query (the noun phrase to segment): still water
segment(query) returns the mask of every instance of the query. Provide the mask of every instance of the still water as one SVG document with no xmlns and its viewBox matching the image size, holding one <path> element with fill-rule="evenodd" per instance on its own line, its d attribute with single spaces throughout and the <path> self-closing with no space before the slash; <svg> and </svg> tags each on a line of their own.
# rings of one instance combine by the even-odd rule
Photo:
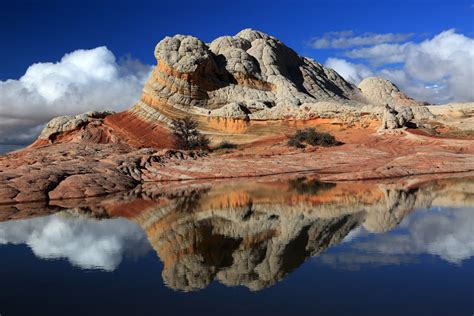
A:
<svg viewBox="0 0 474 316">
<path fill-rule="evenodd" d="M 1 316 L 18 315 L 329 315 L 473 315 L 474 308 L 474 179 L 425 181 L 410 179 L 389 183 L 324 183 L 303 177 L 287 179 L 268 179 L 205 183 L 147 184 L 131 192 L 90 199 L 0 206 L 0 312 Z"/>
</svg>

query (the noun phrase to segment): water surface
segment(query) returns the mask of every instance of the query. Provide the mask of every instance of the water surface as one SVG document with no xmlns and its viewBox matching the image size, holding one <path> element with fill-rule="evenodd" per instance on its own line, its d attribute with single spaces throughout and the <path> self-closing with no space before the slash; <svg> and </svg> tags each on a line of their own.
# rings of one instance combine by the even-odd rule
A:
<svg viewBox="0 0 474 316">
<path fill-rule="evenodd" d="M 1 264 L 0 315 L 142 315 L 149 314 L 172 315 L 432 315 L 472 315 L 474 307 L 474 179 L 422 181 L 412 179 L 393 183 L 325 183 L 301 178 L 202 183 L 148 184 L 130 192 L 89 199 L 0 206 L 0 252 Z"/>
</svg>

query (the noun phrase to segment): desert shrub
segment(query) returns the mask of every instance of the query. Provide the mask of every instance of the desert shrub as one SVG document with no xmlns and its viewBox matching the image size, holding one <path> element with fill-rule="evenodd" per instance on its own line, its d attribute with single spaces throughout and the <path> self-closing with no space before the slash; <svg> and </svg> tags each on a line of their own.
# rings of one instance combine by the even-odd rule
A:
<svg viewBox="0 0 474 316">
<path fill-rule="evenodd" d="M 299 141 L 297 137 L 290 137 L 290 138 L 287 143 L 290 146 L 298 148 L 305 148 L 306 146 L 300 141 Z"/>
<path fill-rule="evenodd" d="M 216 150 L 223 149 L 235 149 L 239 146 L 238 145 L 229 141 L 225 140 L 224 140 L 215 148 Z"/>
<path fill-rule="evenodd" d="M 208 149 L 210 141 L 208 137 L 202 134 L 198 129 L 198 123 L 193 119 L 189 116 L 173 120 L 171 126 L 171 130 L 174 138 L 175 144 L 177 148 L 187 150 L 204 149 Z"/>
<path fill-rule="evenodd" d="M 306 144 L 313 146 L 318 146 L 329 147 L 334 146 L 342 144 L 336 140 L 335 137 L 328 133 L 320 132 L 317 131 L 313 128 L 307 128 L 303 130 L 298 130 L 295 134 L 290 137 L 287 143 L 290 146 L 298 148 L 304 148 Z"/>
</svg>

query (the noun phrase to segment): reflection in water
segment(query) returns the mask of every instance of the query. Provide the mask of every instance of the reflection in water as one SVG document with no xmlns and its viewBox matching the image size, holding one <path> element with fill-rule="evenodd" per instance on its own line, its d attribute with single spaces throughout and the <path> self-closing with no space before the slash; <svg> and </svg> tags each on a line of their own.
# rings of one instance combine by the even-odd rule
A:
<svg viewBox="0 0 474 316">
<path fill-rule="evenodd" d="M 357 269 L 366 264 L 379 265 L 394 264 L 416 262 L 416 255 L 423 254 L 435 255 L 450 263 L 460 264 L 474 255 L 474 236 L 473 232 L 474 222 L 474 208 L 460 208 L 462 209 L 425 210 L 404 219 L 400 225 L 394 233 L 367 237 L 367 233 L 362 230 L 357 231 L 358 238 L 351 243 L 349 250 L 343 253 L 325 254 L 318 259 L 322 262 L 340 268 Z"/>
<path fill-rule="evenodd" d="M 307 179 L 304 177 L 300 177 L 295 179 L 290 179 L 288 182 L 290 188 L 295 190 L 298 194 L 316 195 L 321 192 L 327 191 L 335 187 L 337 184 L 331 183 L 321 182 L 315 179 Z"/>
<path fill-rule="evenodd" d="M 87 269 L 97 268 L 112 272 L 120 263 L 124 255 L 131 256 L 140 256 L 150 249 L 144 233 L 137 224 L 124 219 L 96 220 L 91 218 L 73 217 L 63 214 L 57 214 L 44 217 L 13 221 L 0 223 L 0 245 L 8 243 L 19 244 L 24 243 L 28 245 L 37 257 L 48 259 L 61 258 L 67 258 L 73 265 Z"/>
<path fill-rule="evenodd" d="M 460 263 L 464 260 L 474 255 L 474 236 L 473 232 L 474 222 L 474 209 L 450 209 L 439 212 L 432 212 L 419 216 L 408 217 L 404 225 L 407 233 L 400 236 L 392 235 L 385 235 L 375 236 L 373 240 L 357 244 L 357 248 L 368 251 L 391 254 L 408 254 L 425 253 L 439 256 L 445 260 L 454 263 Z"/>
<path fill-rule="evenodd" d="M 79 267 L 112 270 L 121 262 L 123 255 L 139 256 L 145 254 L 151 245 L 164 265 L 162 276 L 166 285 L 172 289 L 188 291 L 204 288 L 215 280 L 229 286 L 243 285 L 252 290 L 259 290 L 275 284 L 309 258 L 317 255 L 320 262 L 352 268 L 365 264 L 390 264 L 417 261 L 415 254 L 426 253 L 436 255 L 449 262 L 460 263 L 474 254 L 474 239 L 470 233 L 474 224 L 473 195 L 474 182 L 470 180 L 447 181 L 443 180 L 427 183 L 412 181 L 397 184 L 351 183 L 327 184 L 311 179 L 299 178 L 294 180 L 258 182 L 249 180 L 237 182 L 174 184 L 146 184 L 133 192 L 87 201 L 57 201 L 55 205 L 44 206 L 45 212 L 61 209 L 69 209 L 56 215 L 0 223 L 0 243 L 27 243 L 37 256 L 44 258 L 66 258 Z M 456 206 L 464 208 L 438 211 L 424 211 L 407 216 L 414 209 L 436 207 Z M 324 255 L 323 251 L 336 244 L 349 248 L 347 252 Z M 26 208 L 13 210 L 10 205 L 3 210 L 11 218 L 20 218 Z M 95 219 L 86 217 L 124 217 L 130 219 Z M 35 213 L 42 212 L 38 205 L 31 205 Z M 399 225 L 396 234 L 385 233 Z"/>
</svg>

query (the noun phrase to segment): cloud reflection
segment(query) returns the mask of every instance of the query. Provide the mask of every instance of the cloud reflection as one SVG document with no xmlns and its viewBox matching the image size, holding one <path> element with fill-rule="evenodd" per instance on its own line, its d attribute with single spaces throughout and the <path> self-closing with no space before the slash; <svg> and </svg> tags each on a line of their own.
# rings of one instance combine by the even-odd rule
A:
<svg viewBox="0 0 474 316">
<path fill-rule="evenodd" d="M 359 232 L 345 242 L 350 248 L 343 253 L 329 253 L 321 256 L 318 261 L 332 265 L 352 269 L 368 264 L 375 265 L 382 265 L 408 263 L 416 260 L 416 256 L 426 254 L 433 255 L 453 264 L 460 264 L 474 255 L 474 236 L 472 228 L 474 227 L 474 208 L 462 208 L 460 209 L 445 209 L 441 211 L 429 210 L 420 211 L 404 219 L 399 228 L 386 234 L 373 234 L 368 236 Z"/>
<path fill-rule="evenodd" d="M 0 244 L 25 244 L 29 246 L 37 257 L 47 259 L 65 258 L 74 265 L 86 269 L 100 269 L 108 271 L 114 271 L 125 256 L 137 257 L 145 254 L 150 248 L 146 235 L 136 223 L 123 219 L 98 220 L 89 218 L 63 216 L 59 214 L 44 217 L 4 222 L 0 223 Z"/>
</svg>

